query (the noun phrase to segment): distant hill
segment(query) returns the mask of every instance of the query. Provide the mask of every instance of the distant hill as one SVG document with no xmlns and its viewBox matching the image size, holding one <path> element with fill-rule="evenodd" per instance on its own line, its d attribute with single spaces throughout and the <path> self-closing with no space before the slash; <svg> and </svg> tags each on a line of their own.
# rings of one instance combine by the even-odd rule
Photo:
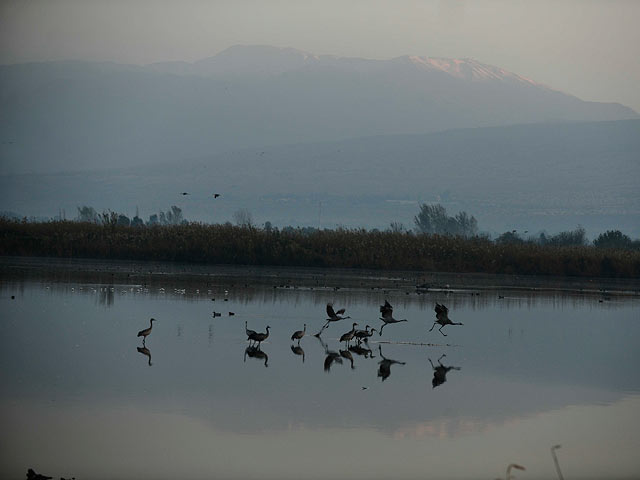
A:
<svg viewBox="0 0 640 480">
<path fill-rule="evenodd" d="M 196 63 L 170 62 L 139 66 L 71 61 L 0 66 L 0 173 L 34 172 L 119 167 L 155 162 L 171 162 L 245 148 L 294 143 L 332 141 L 360 136 L 427 133 L 455 128 L 546 122 L 555 123 L 639 118 L 635 111 L 618 104 L 586 102 L 505 70 L 469 59 L 440 59 L 404 56 L 385 61 L 315 55 L 297 50 L 260 46 L 236 46 Z"/>
<path fill-rule="evenodd" d="M 540 229 L 556 231 L 582 224 L 590 234 L 617 227 L 638 238 L 640 232 L 640 120 L 545 125 L 541 124 L 454 130 L 430 134 L 379 136 L 318 143 L 247 149 L 185 161 L 150 166 L 64 174 L 0 176 L 0 207 L 27 215 L 55 215 L 63 208 L 71 218 L 77 205 L 91 205 L 100 211 L 108 207 L 132 215 L 139 205 L 142 217 L 175 204 L 181 207 L 187 219 L 215 222 L 230 221 L 235 210 L 248 207 L 258 224 L 270 219 L 276 225 L 297 224 L 302 225 L 387 227 L 391 221 L 400 221 L 410 228 L 420 202 L 440 202 L 453 214 L 462 209 L 476 216 L 482 229 L 500 232 L 515 228 L 533 233 Z M 223 194 L 219 199 L 209 197 L 213 192 Z"/>
</svg>

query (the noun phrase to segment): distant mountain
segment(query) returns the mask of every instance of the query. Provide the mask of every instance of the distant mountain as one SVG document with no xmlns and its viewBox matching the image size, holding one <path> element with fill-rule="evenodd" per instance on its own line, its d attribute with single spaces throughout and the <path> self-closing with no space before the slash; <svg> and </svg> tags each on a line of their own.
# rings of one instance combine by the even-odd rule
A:
<svg viewBox="0 0 640 480">
<path fill-rule="evenodd" d="M 541 229 L 557 231 L 583 225 L 591 235 L 618 228 L 637 238 L 640 226 L 640 120 L 567 124 L 542 124 L 453 130 L 429 134 L 382 136 L 241 150 L 184 162 L 79 173 L 38 175 L 0 175 L 0 206 L 24 215 L 55 215 L 65 209 L 69 218 L 76 215 L 76 206 L 89 205 L 100 211 L 107 208 L 133 215 L 138 205 L 142 217 L 178 204 L 188 219 L 215 222 L 230 221 L 235 210 L 248 207 L 259 224 L 267 220 L 279 225 L 361 226 L 385 228 L 394 220 L 411 227 L 420 202 L 440 202 L 453 214 L 462 209 L 476 216 L 482 229 L 500 232 L 514 228 L 533 233 Z M 213 200 L 212 193 L 221 193 L 221 197 Z"/>
<path fill-rule="evenodd" d="M 396 134 L 419 134 L 455 128 L 520 124 L 524 123 L 611 120 L 639 118 L 633 110 L 618 104 L 587 102 L 499 68 L 468 59 L 460 60 L 405 56 L 383 61 L 309 54 L 295 49 L 263 46 L 237 46 L 195 63 L 169 62 L 141 66 L 83 62 L 52 62 L 0 66 L 0 173 L 90 169 L 175 161 L 244 148 L 307 142 L 333 141 L 344 138 Z"/>
</svg>

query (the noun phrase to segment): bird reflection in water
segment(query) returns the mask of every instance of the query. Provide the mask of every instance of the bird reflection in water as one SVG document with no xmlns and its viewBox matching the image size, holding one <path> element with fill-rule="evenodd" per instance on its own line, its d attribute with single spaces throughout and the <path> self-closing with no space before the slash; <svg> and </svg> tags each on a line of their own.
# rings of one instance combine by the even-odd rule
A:
<svg viewBox="0 0 640 480">
<path fill-rule="evenodd" d="M 290 347 L 292 352 L 296 355 L 301 356 L 302 356 L 302 363 L 304 363 L 305 359 L 305 353 L 303 349 L 299 346 L 297 346 L 291 345 Z"/>
<path fill-rule="evenodd" d="M 446 377 L 447 373 L 451 370 L 461 370 L 460 367 L 449 366 L 445 366 L 441 363 L 441 359 L 447 355 L 443 354 L 438 360 L 438 366 L 434 366 L 430 358 L 429 357 L 429 361 L 432 367 L 434 372 L 432 382 L 432 387 L 434 388 L 446 382 Z"/>
<path fill-rule="evenodd" d="M 378 377 L 381 377 L 382 381 L 386 380 L 390 376 L 391 372 L 391 365 L 396 364 L 405 365 L 406 362 L 402 362 L 386 358 L 382 353 L 381 345 L 377 345 L 379 346 L 379 354 L 382 359 L 379 363 L 378 373 Z"/>
<path fill-rule="evenodd" d="M 254 358 L 264 360 L 264 366 L 268 368 L 268 355 L 259 348 L 261 347 L 250 346 L 245 349 L 244 358 L 245 363 L 248 355 L 250 358 Z"/>
<path fill-rule="evenodd" d="M 339 353 L 334 351 L 330 350 L 320 336 L 316 336 L 323 348 L 326 356 L 324 362 L 324 371 L 329 373 L 333 363 L 343 364 L 342 359 Z"/>
<path fill-rule="evenodd" d="M 151 358 L 151 354 L 149 349 L 148 348 L 143 346 L 144 347 L 137 347 L 137 351 L 142 354 L 148 357 L 148 366 L 152 366 Z"/>
<path fill-rule="evenodd" d="M 354 360 L 352 355 L 350 351 L 348 350 L 344 350 L 340 349 L 339 352 L 341 357 L 347 359 L 350 363 L 351 369 L 355 369 L 354 364 Z"/>
<path fill-rule="evenodd" d="M 360 345 L 351 345 L 353 346 L 349 346 L 349 351 L 365 358 L 377 358 L 372 354 L 372 350 L 369 348 L 364 348 Z"/>
</svg>

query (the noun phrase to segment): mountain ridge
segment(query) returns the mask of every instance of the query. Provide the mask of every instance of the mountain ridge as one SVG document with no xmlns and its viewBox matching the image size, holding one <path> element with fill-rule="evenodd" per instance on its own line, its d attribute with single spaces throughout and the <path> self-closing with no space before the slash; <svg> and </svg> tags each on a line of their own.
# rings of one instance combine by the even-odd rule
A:
<svg viewBox="0 0 640 480">
<path fill-rule="evenodd" d="M 240 149 L 296 143 L 335 141 L 345 138 L 395 134 L 417 134 L 462 128 L 548 122 L 602 121 L 640 118 L 632 109 L 613 103 L 586 102 L 497 67 L 472 60 L 457 60 L 406 56 L 388 60 L 372 60 L 312 54 L 294 49 L 237 46 L 195 63 L 154 64 L 143 66 L 98 62 L 67 61 L 0 66 L 0 173 L 89 168 L 96 165 L 124 166 L 161 161 L 175 161 Z M 193 74 L 192 67 L 205 73 Z"/>
</svg>

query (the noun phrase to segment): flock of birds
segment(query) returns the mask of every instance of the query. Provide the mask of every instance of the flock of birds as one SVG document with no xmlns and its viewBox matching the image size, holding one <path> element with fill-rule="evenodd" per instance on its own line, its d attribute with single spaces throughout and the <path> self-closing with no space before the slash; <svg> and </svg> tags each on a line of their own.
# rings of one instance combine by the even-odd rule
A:
<svg viewBox="0 0 640 480">
<path fill-rule="evenodd" d="M 339 338 L 339 344 L 344 343 L 345 349 L 338 352 L 330 350 L 321 338 L 321 334 L 333 323 L 352 318 L 345 314 L 345 307 L 335 311 L 331 302 L 326 305 L 327 318 L 319 332 L 313 335 L 319 339 L 325 351 L 325 371 L 329 371 L 333 363 L 342 363 L 343 358 L 349 360 L 353 369 L 353 359 L 351 352 L 367 357 L 374 358 L 371 350 L 368 346 L 368 340 L 376 331 L 382 337 L 384 326 L 396 323 L 407 322 L 407 319 L 397 319 L 393 317 L 393 307 L 387 300 L 379 307 L 382 324 L 379 330 L 366 325 L 365 329 L 357 329 L 358 323 L 354 321 L 350 330 L 342 334 Z M 245 351 L 245 357 L 257 358 L 264 361 L 264 365 L 268 367 L 268 356 L 260 348 L 262 343 L 269 338 L 271 326 L 267 325 L 264 332 L 258 332 L 249 328 L 245 320 L 245 331 L 249 345 Z M 444 304 L 435 303 L 436 318 L 429 332 L 433 330 L 436 325 L 440 325 L 439 332 L 444 336 L 448 335 L 441 330 L 448 325 L 464 325 L 453 321 L 448 317 L 448 309 Z M 438 359 L 438 366 L 434 366 L 429 358 L 434 372 L 433 387 L 440 385 L 446 380 L 446 373 L 452 369 L 460 369 L 456 367 L 446 367 L 439 362 L 445 355 Z M 151 317 L 149 327 L 139 331 L 137 335 L 143 339 L 142 346 L 137 348 L 138 352 L 148 357 L 148 365 L 151 366 L 151 353 L 146 347 L 146 339 L 151 333 L 155 319 Z M 302 330 L 295 331 L 291 336 L 291 342 L 298 342 L 290 347 L 294 354 L 301 355 L 304 363 L 304 351 L 300 346 L 300 342 L 305 336 L 307 332 L 307 324 L 305 323 Z M 385 358 L 380 347 L 379 354 L 382 359 L 379 363 L 378 375 L 384 381 L 390 374 L 391 365 L 405 363 Z M 361 346 L 364 341 L 368 348 Z"/>
</svg>

